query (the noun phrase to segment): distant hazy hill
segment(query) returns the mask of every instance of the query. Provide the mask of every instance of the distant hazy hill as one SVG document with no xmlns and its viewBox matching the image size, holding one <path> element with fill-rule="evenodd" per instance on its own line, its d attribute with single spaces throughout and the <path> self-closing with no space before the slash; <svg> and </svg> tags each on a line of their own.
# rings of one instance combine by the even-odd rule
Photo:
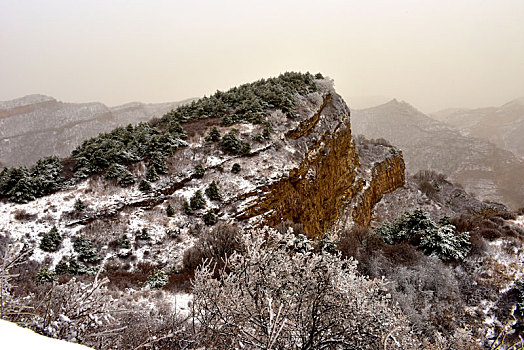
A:
<svg viewBox="0 0 524 350">
<path fill-rule="evenodd" d="M 40 158 L 51 155 L 66 156 L 79 144 L 85 139 L 95 136 L 102 132 L 109 131 L 118 126 L 147 120 L 155 116 L 160 116 L 181 104 L 190 100 L 178 102 L 154 104 L 147 104 L 135 102 L 111 108 L 101 103 L 65 103 L 48 96 L 38 95 L 31 95 L 13 100 L 0 102 L 0 163 L 4 166 L 11 166 L 30 165 Z"/>
<path fill-rule="evenodd" d="M 519 99 L 514 100 L 499 107 L 491 107 L 475 109 L 447 109 L 431 114 L 432 118 L 439 120 L 459 129 L 462 134 L 468 136 L 472 136 L 492 142 L 499 147 L 510 151 L 524 159 L 524 97 Z"/>
<path fill-rule="evenodd" d="M 497 147 L 491 143 L 477 138 L 465 136 L 445 124 L 430 118 L 406 103 L 393 100 L 385 104 L 372 108 L 352 111 L 352 127 L 354 134 L 362 134 L 369 138 L 384 138 L 402 148 L 408 172 L 413 174 L 420 170 L 431 169 L 448 175 L 452 181 L 461 183 L 467 191 L 477 194 L 481 199 L 501 202 L 512 207 L 520 207 L 524 205 L 524 162 L 512 153 Z"/>
</svg>

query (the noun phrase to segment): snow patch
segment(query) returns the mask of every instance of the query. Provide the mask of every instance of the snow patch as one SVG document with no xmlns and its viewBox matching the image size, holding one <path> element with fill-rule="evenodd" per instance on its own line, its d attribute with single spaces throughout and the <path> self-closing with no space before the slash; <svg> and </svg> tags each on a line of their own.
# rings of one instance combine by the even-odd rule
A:
<svg viewBox="0 0 524 350">
<path fill-rule="evenodd" d="M 31 330 L 26 328 L 23 328 L 13 323 L 4 320 L 0 320 L 0 339 L 2 339 L 2 347 L 5 349 L 28 349 L 51 350 L 60 350 L 65 349 L 82 350 L 92 349 L 83 345 L 72 343 L 62 340 L 51 338 L 38 334 Z"/>
</svg>

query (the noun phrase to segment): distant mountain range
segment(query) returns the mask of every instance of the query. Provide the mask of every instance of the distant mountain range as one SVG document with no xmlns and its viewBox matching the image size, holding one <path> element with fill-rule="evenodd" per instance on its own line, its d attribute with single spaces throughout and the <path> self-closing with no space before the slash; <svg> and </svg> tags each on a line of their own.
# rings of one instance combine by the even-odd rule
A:
<svg viewBox="0 0 524 350">
<path fill-rule="evenodd" d="M 177 102 L 149 104 L 134 102 L 115 107 L 109 107 L 99 102 L 87 103 L 65 103 L 48 96 L 40 95 L 30 95 L 18 99 L 0 102 L 0 163 L 4 166 L 29 166 L 41 158 L 50 155 L 67 156 L 78 145 L 84 140 L 97 135 L 101 132 L 107 132 L 118 126 L 148 120 L 155 116 L 159 117 L 170 110 L 184 103 L 189 102 L 193 99 Z"/>
<path fill-rule="evenodd" d="M 466 190 L 477 195 L 480 199 L 497 201 L 515 208 L 524 206 L 524 136 L 524 99 L 518 99 L 499 107 L 475 109 L 451 109 L 440 111 L 429 116 L 424 114 L 405 102 L 394 100 L 372 108 L 351 110 L 351 122 L 354 135 L 362 134 L 369 138 L 384 138 L 403 150 L 408 172 L 413 174 L 420 170 L 431 169 L 448 175 L 451 180 L 462 184 Z M 66 156 L 84 140 L 110 130 L 117 126 L 144 121 L 160 116 L 182 104 L 192 101 L 192 99 L 176 102 L 153 104 L 134 102 L 115 107 L 108 107 L 101 103 L 65 103 L 48 96 L 32 95 L 0 103 L 0 165 L 5 166 L 30 166 L 40 158 L 51 155 Z"/>
<path fill-rule="evenodd" d="M 516 155 L 524 159 L 524 97 L 507 103 L 499 107 L 491 107 L 475 109 L 447 109 L 429 115 L 433 118 L 448 124 L 458 129 L 464 135 L 471 136 L 489 141 L 501 148 L 511 151 Z"/>
<path fill-rule="evenodd" d="M 353 110 L 351 115 L 353 134 L 362 134 L 369 138 L 384 138 L 402 149 L 408 173 L 414 174 L 420 170 L 430 169 L 448 175 L 450 179 L 463 185 L 468 192 L 475 193 L 480 199 L 497 201 L 515 208 L 524 206 L 524 160 L 509 151 L 498 147 L 492 143 L 482 139 L 464 135 L 453 127 L 431 118 L 416 109 L 407 103 L 393 100 L 385 104 L 371 108 L 360 110 Z M 522 117 L 511 116 L 506 120 L 512 120 L 515 125 L 522 124 Z M 515 137 L 511 144 L 517 144 L 523 137 Z M 510 138 L 506 136 L 508 143 Z"/>
</svg>

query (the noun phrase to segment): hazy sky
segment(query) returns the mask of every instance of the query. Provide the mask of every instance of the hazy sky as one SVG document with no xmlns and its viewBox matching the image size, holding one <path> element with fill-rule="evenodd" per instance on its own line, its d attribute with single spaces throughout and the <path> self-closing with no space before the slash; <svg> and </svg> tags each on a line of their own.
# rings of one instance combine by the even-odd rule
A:
<svg viewBox="0 0 524 350">
<path fill-rule="evenodd" d="M 334 79 L 336 88 L 351 106 L 359 107 L 373 95 L 404 100 L 425 112 L 456 106 L 471 107 L 498 105 L 524 95 L 524 0 L 420 0 L 380 1 L 366 0 L 280 1 L 266 0 L 188 0 L 0 0 L 0 101 L 35 93 L 48 94 L 62 101 L 75 102 L 100 101 L 112 106 L 132 101 L 157 102 L 172 101 L 212 94 L 218 89 L 225 90 L 233 86 L 290 70 L 320 72 Z"/>
</svg>

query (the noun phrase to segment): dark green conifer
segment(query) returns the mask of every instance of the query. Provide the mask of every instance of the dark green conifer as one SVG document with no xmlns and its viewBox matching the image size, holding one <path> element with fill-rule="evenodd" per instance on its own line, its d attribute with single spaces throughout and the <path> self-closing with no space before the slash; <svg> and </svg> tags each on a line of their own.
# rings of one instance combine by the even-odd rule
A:
<svg viewBox="0 0 524 350">
<path fill-rule="evenodd" d="M 48 252 L 53 252 L 57 251 L 61 244 L 62 240 L 62 238 L 56 227 L 57 226 L 53 226 L 51 230 L 43 235 L 40 244 L 40 249 L 41 249 Z"/>
<path fill-rule="evenodd" d="M 152 188 L 151 184 L 147 181 L 148 180 L 142 179 L 139 184 L 139 187 L 138 187 L 140 191 L 145 192 L 151 191 Z"/>
<path fill-rule="evenodd" d="M 221 136 L 220 133 L 216 127 L 213 127 L 209 133 L 208 136 L 206 136 L 205 140 L 209 142 L 216 142 L 220 141 Z"/>
<path fill-rule="evenodd" d="M 173 207 L 172 208 L 171 204 L 168 204 L 166 211 L 166 215 L 169 217 L 173 217 L 175 215 L 175 211 Z"/>
<path fill-rule="evenodd" d="M 210 200 L 221 200 L 221 195 L 218 187 L 215 181 L 211 181 L 213 182 L 206 188 L 205 193 Z"/>
<path fill-rule="evenodd" d="M 234 163 L 231 170 L 232 173 L 237 174 L 241 171 L 241 167 L 240 164 L 236 163 Z"/>
<path fill-rule="evenodd" d="M 203 220 L 206 225 L 211 226 L 215 225 L 217 222 L 217 217 L 214 212 L 213 210 L 208 210 L 204 216 L 203 215 Z"/>
<path fill-rule="evenodd" d="M 195 210 L 204 208 L 205 206 L 205 201 L 202 195 L 202 194 L 201 190 L 197 190 L 194 195 L 190 198 L 190 203 L 191 209 Z"/>
</svg>

